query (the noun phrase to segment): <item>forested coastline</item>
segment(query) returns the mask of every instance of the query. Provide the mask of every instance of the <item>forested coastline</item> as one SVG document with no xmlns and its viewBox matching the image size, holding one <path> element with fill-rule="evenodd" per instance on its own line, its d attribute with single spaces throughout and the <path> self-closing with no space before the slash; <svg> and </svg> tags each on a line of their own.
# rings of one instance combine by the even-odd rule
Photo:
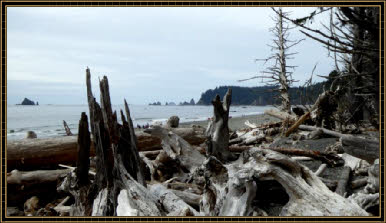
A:
<svg viewBox="0 0 386 223">
<path fill-rule="evenodd" d="M 224 95 L 228 88 L 232 88 L 233 92 L 232 105 L 257 105 L 259 106 L 279 104 L 281 102 L 277 98 L 278 92 L 272 91 L 278 86 L 262 86 L 252 87 L 230 86 L 219 86 L 214 89 L 210 89 L 202 93 L 200 99 L 197 103 L 197 105 L 210 105 L 213 98 L 217 95 Z M 330 83 L 324 82 L 320 82 L 309 86 L 303 87 L 304 86 L 294 87 L 289 88 L 289 95 L 291 99 L 292 104 L 298 105 L 309 104 L 313 103 L 317 98 L 320 93 L 323 92 L 323 86 L 326 86 Z"/>
</svg>

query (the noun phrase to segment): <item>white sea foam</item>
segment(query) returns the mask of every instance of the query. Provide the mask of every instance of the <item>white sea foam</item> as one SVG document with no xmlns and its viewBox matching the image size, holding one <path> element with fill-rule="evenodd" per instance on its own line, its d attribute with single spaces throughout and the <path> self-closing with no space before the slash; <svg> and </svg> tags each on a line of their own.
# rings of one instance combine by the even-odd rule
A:
<svg viewBox="0 0 386 223">
<path fill-rule="evenodd" d="M 73 134 L 77 134 L 78 126 L 82 111 L 88 113 L 88 105 L 50 105 L 28 106 L 22 106 L 8 105 L 7 110 L 7 139 L 20 139 L 25 138 L 27 131 L 33 131 L 37 134 L 38 138 L 45 138 L 65 135 L 65 131 L 63 125 L 63 120 L 65 120 L 70 128 Z M 161 122 L 165 124 L 168 118 L 173 115 L 177 115 L 180 119 L 180 123 L 206 120 L 214 115 L 212 106 L 159 106 L 137 105 L 129 105 L 134 126 L 141 125 L 152 124 L 155 122 Z M 263 106 L 231 106 L 230 116 L 237 117 L 247 115 L 259 114 L 269 107 Z M 117 105 L 112 108 L 117 111 L 124 108 L 123 105 Z M 118 121 L 121 121 L 119 116 Z"/>
</svg>

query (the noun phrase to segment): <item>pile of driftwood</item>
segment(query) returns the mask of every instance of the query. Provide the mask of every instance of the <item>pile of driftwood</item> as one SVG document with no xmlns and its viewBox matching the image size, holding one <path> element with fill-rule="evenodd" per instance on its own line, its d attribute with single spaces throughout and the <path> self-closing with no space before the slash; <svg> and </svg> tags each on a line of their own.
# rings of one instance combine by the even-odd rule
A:
<svg viewBox="0 0 386 223">
<path fill-rule="evenodd" d="M 247 122 L 247 128 L 233 133 L 229 131 L 228 122 L 232 93 L 229 89 L 222 102 L 218 95 L 213 101 L 214 115 L 206 130 L 196 125 L 191 128 L 175 128 L 154 126 L 141 132 L 135 132 L 128 105 L 124 101 L 125 111 L 120 110 L 121 124 L 117 120 L 118 113 L 111 108 L 108 80 L 105 76 L 100 82 L 100 104 L 92 94 L 89 68 L 86 74 L 89 118 L 82 112 L 79 124 L 78 135 L 52 139 L 33 139 L 7 142 L 7 215 L 53 216 L 237 216 L 368 216 L 379 212 L 379 141 L 307 125 L 300 125 L 310 114 L 298 116 L 273 110 L 267 112 L 283 120 L 260 126 Z M 301 141 L 327 136 L 340 138 L 338 142 L 321 151 L 299 148 Z M 339 168 L 340 174 L 331 179 L 323 177 L 325 170 Z M 320 166 L 313 172 L 304 162 L 320 162 Z M 276 145 L 282 139 L 291 141 L 291 146 Z M 283 135 L 283 122 L 288 126 L 287 137 Z"/>
</svg>

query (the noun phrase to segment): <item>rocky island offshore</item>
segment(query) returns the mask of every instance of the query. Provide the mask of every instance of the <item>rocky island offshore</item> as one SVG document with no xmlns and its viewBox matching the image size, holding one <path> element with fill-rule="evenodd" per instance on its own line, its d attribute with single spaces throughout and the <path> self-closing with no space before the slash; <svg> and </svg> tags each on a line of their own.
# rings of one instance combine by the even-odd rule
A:
<svg viewBox="0 0 386 223">
<path fill-rule="evenodd" d="M 35 103 L 35 102 L 27 98 L 23 98 L 25 99 L 20 103 L 22 104 L 18 104 L 16 105 L 39 105 L 39 104 L 37 101 L 36 104 Z"/>
</svg>

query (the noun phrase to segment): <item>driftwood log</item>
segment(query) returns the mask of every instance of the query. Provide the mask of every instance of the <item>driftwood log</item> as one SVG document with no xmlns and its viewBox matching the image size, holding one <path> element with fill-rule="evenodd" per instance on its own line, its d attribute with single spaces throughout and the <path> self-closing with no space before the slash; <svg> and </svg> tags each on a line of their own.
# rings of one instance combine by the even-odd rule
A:
<svg viewBox="0 0 386 223">
<path fill-rule="evenodd" d="M 296 121 L 297 119 L 298 118 L 294 115 L 286 113 L 287 112 L 280 111 L 276 109 L 267 109 L 269 110 L 265 110 L 264 113 L 265 114 L 278 118 L 282 120 L 289 120 L 290 124 L 292 121 L 292 123 Z"/>
<path fill-rule="evenodd" d="M 346 153 L 364 160 L 368 161 L 369 163 L 373 163 L 375 159 L 378 159 L 380 154 L 379 139 L 367 139 L 353 135 L 345 134 L 323 128 L 315 127 L 314 126 L 300 125 L 298 129 L 313 131 L 322 131 L 324 134 L 339 138 L 344 150 Z"/>
<path fill-rule="evenodd" d="M 14 170 L 7 174 L 7 184 L 10 185 L 23 185 L 40 184 L 50 182 L 55 182 L 61 177 L 63 177 L 68 174 L 71 170 L 67 169 L 61 169 L 59 170 L 46 170 L 26 171 L 22 171 Z"/>
<path fill-rule="evenodd" d="M 306 130 L 310 131 L 321 130 L 324 134 L 339 138 L 344 136 L 347 134 L 344 134 L 334 131 L 324 128 L 312 126 L 304 125 L 299 125 L 299 127 L 298 128 L 302 130 Z"/>
<path fill-rule="evenodd" d="M 64 164 L 75 163 L 77 154 L 77 136 L 67 136 L 65 137 L 60 137 L 52 139 L 36 139 L 8 141 L 7 144 L 7 170 L 8 172 L 14 169 L 33 168 L 38 168 L 46 166 L 50 166 L 60 164 Z M 89 155 L 94 156 L 94 150 L 91 150 Z"/>
<path fill-rule="evenodd" d="M 307 112 L 298 119 L 286 132 L 285 135 L 287 137 L 293 132 L 297 130 L 299 126 L 300 125 L 306 120 L 310 117 L 311 112 Z"/>
<path fill-rule="evenodd" d="M 340 138 L 343 148 L 345 152 L 351 155 L 367 161 L 371 164 L 377 159 L 379 158 L 380 151 L 379 140 L 373 140 L 357 137 L 350 135 L 345 135 Z"/>
<path fill-rule="evenodd" d="M 314 159 L 322 161 L 322 162 L 331 165 L 329 166 L 334 166 L 338 165 L 343 164 L 343 162 L 342 158 L 335 154 L 331 153 L 321 152 L 317 151 L 307 150 L 295 148 L 272 147 L 271 147 L 267 148 L 266 148 L 280 153 L 288 155 L 303 156 L 310 157 Z"/>
<path fill-rule="evenodd" d="M 49 199 L 51 195 L 52 196 L 56 194 L 56 190 L 57 184 L 60 180 L 60 179 L 65 177 L 70 171 L 69 169 L 62 169 L 58 170 L 46 170 L 24 171 L 14 170 L 7 174 L 7 197 L 8 205 L 18 205 L 25 202 L 29 198 L 32 196 L 38 196 L 41 198 L 45 198 Z"/>
<path fill-rule="evenodd" d="M 46 166 L 53 166 L 59 164 L 74 164 L 77 156 L 77 148 L 78 144 L 77 140 L 77 136 L 63 136 L 65 137 L 60 137 L 44 139 L 33 139 L 11 140 L 7 141 L 7 168 L 8 172 L 14 169 L 32 168 L 34 169 Z M 205 142 L 206 137 L 204 135 L 205 129 L 201 128 L 194 127 L 190 128 L 174 128 L 170 130 L 180 136 L 190 144 L 193 145 L 199 145 Z M 136 135 L 138 144 L 138 151 L 149 151 L 162 149 L 161 142 L 161 138 L 155 137 L 143 132 L 137 132 Z M 90 156 L 95 156 L 95 147 L 92 139 L 91 141 Z"/>
</svg>

